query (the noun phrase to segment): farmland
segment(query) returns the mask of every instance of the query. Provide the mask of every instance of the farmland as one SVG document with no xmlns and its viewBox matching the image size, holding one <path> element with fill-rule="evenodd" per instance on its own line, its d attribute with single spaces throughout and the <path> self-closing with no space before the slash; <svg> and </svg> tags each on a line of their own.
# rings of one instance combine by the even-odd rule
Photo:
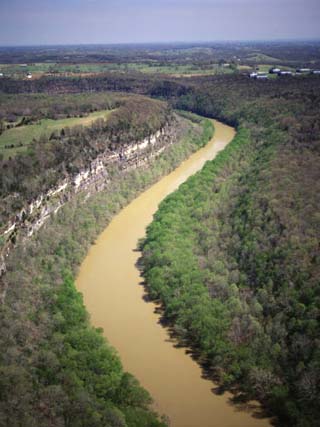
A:
<svg viewBox="0 0 320 427">
<path fill-rule="evenodd" d="M 98 119 L 105 119 L 108 117 L 112 110 L 103 110 L 91 113 L 83 117 L 78 117 L 66 118 L 58 120 L 48 119 L 43 119 L 38 121 L 34 124 L 18 126 L 14 126 L 13 128 L 6 130 L 0 135 L 0 152 L 3 156 L 5 158 L 11 157 L 18 153 L 25 151 L 32 142 L 34 140 L 39 139 L 42 137 L 51 137 L 49 136 L 55 133 L 59 133 L 63 129 L 67 127 L 84 126 L 88 126 Z"/>
</svg>

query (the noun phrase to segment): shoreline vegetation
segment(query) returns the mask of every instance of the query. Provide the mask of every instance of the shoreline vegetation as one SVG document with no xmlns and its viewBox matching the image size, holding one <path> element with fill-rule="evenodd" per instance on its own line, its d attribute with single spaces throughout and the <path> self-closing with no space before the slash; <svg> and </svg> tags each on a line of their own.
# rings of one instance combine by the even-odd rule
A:
<svg viewBox="0 0 320 427">
<path fill-rule="evenodd" d="M 237 124 L 237 135 L 233 142 L 211 162 L 163 201 L 141 247 L 143 254 L 141 262 L 149 296 L 162 303 L 164 320 L 169 323 L 182 344 L 188 345 L 199 355 L 221 386 L 221 390 L 238 390 L 241 400 L 258 399 L 278 426 L 314 427 L 320 409 L 319 394 L 319 267 L 318 244 L 314 236 L 319 236 L 319 189 L 317 185 L 319 174 L 319 114 L 318 97 L 312 84 L 285 86 L 276 94 L 276 85 L 269 85 L 270 94 L 256 84 L 251 92 L 244 93 L 245 84 L 231 87 L 211 82 L 184 96 L 171 98 L 176 106 L 208 116 L 212 115 Z"/>
<path fill-rule="evenodd" d="M 6 426 L 18 424 L 44 426 L 52 425 L 83 426 L 163 427 L 167 425 L 166 420 L 160 418 L 150 409 L 151 397 L 129 373 L 123 372 L 119 357 L 102 336 L 101 331 L 90 326 L 89 319 L 80 294 L 75 290 L 74 279 L 77 269 L 93 241 L 115 214 L 141 192 L 162 176 L 168 173 L 193 152 L 206 144 L 213 134 L 212 122 L 189 113 L 183 113 L 184 120 L 188 120 L 185 135 L 179 143 L 169 148 L 145 167 L 124 173 L 115 168 L 107 189 L 86 199 L 85 194 L 81 194 L 62 208 L 30 241 L 18 245 L 9 257 L 5 280 L 7 287 L 5 302 L 0 308 L 1 324 L 0 339 L 2 348 L 7 350 L 1 354 L 0 388 L 1 392 L 0 414 L 0 425 Z"/>
</svg>

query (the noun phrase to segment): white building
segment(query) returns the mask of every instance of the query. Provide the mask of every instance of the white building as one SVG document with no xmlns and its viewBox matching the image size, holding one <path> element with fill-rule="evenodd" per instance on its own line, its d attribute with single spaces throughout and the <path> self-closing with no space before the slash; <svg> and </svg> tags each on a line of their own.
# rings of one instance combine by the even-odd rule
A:
<svg viewBox="0 0 320 427">
<path fill-rule="evenodd" d="M 272 74 L 277 74 L 282 71 L 281 70 L 280 68 L 270 68 L 269 73 Z"/>
<path fill-rule="evenodd" d="M 311 69 L 307 68 L 299 68 L 295 71 L 298 73 L 310 73 L 311 71 Z"/>
<path fill-rule="evenodd" d="M 277 74 L 280 76 L 292 75 L 293 73 L 290 71 L 281 71 Z"/>
</svg>

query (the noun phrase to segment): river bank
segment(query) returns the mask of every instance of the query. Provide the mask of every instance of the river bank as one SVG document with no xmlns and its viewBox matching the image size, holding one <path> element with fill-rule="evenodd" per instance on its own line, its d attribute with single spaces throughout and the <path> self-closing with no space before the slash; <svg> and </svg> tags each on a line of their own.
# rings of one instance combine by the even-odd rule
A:
<svg viewBox="0 0 320 427">
<path fill-rule="evenodd" d="M 138 239 L 144 236 L 146 227 L 151 221 L 160 201 L 174 190 L 191 175 L 200 170 L 207 160 L 212 160 L 234 137 L 234 129 L 215 121 L 215 136 L 206 146 L 194 154 L 174 171 L 154 185 L 136 199 L 116 216 L 91 248 L 80 269 L 76 284 L 79 291 L 83 293 L 85 304 L 91 316 L 92 323 L 96 326 L 102 327 L 111 344 L 118 350 L 125 369 L 133 373 L 150 392 L 154 398 L 156 411 L 168 415 L 174 427 L 194 427 L 199 425 L 203 427 L 222 426 L 269 426 L 269 421 L 254 418 L 248 413 L 238 411 L 229 404 L 230 395 L 226 393 L 222 396 L 217 396 L 212 393 L 213 383 L 202 378 L 201 368 L 188 356 L 183 348 L 176 348 L 167 330 L 159 325 L 160 317 L 155 313 L 156 305 L 152 303 L 146 303 L 140 275 L 136 267 L 140 254 L 136 249 Z"/>
</svg>

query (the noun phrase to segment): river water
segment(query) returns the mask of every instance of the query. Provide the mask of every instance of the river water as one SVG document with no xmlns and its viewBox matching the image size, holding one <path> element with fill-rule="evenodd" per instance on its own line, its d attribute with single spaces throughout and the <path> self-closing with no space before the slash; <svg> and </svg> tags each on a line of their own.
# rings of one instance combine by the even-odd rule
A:
<svg viewBox="0 0 320 427">
<path fill-rule="evenodd" d="M 189 176 L 200 170 L 207 160 L 212 160 L 231 140 L 236 132 L 231 128 L 214 120 L 215 135 L 209 143 L 185 161 L 175 170 L 143 193 L 119 213 L 102 233 L 90 250 L 81 267 L 76 282 L 77 288 L 82 294 L 93 325 L 104 329 L 104 333 L 111 345 L 117 349 L 125 369 L 137 377 L 140 382 L 151 394 L 155 401 L 154 406 L 156 411 L 169 417 L 172 427 L 256 427 L 271 426 L 267 419 L 259 419 L 252 416 L 252 410 L 239 409 L 230 404 L 230 394 L 226 393 L 220 396 L 213 393 L 214 384 L 202 377 L 201 367 L 181 348 L 176 348 L 168 332 L 159 322 L 159 315 L 155 313 L 156 304 L 144 300 L 144 289 L 141 283 L 142 279 L 135 265 L 141 254 L 136 250 L 138 239 L 145 236 L 145 230 L 162 199 L 180 186 Z"/>
</svg>

